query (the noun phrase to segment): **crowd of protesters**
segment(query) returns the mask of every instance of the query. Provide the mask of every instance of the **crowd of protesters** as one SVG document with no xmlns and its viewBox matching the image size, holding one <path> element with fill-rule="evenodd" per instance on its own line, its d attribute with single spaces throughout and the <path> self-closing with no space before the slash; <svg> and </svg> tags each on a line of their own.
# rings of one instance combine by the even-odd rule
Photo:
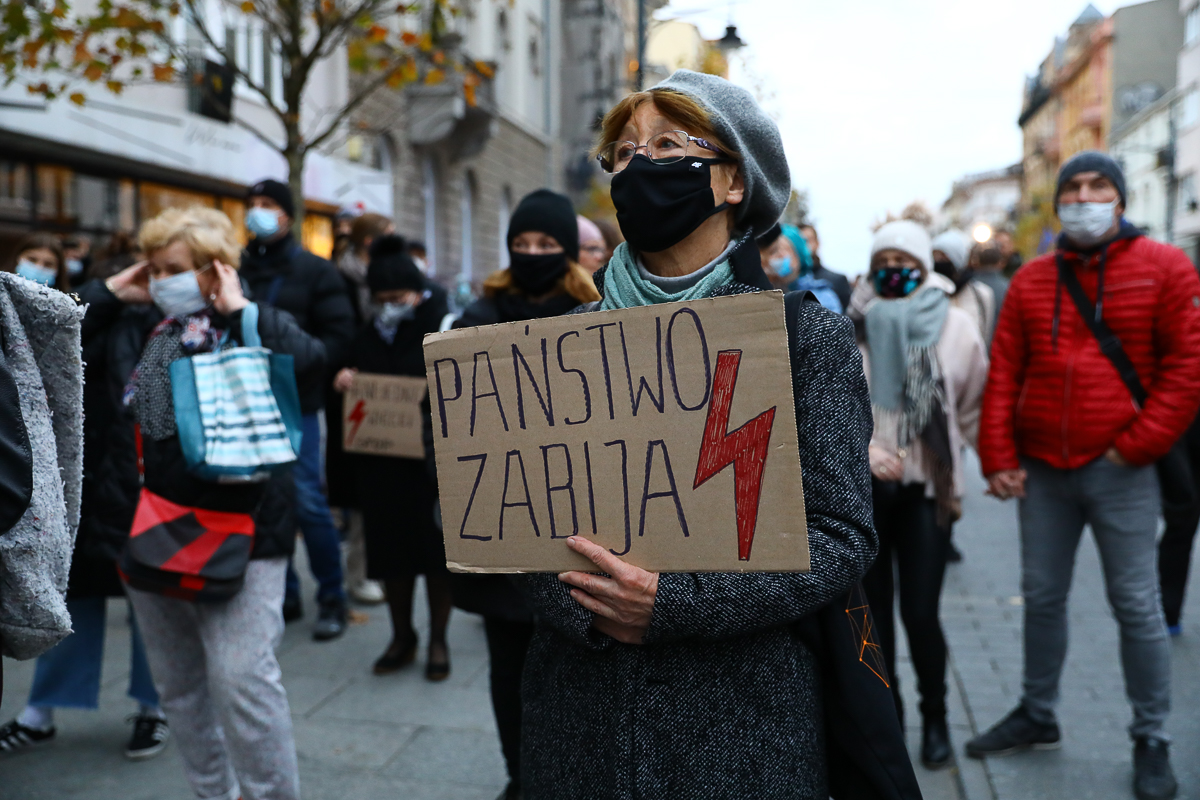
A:
<svg viewBox="0 0 1200 800">
<path fill-rule="evenodd" d="M 966 487 L 964 450 L 976 449 L 991 495 L 1020 500 L 1025 679 L 1020 705 L 962 749 L 976 759 L 1061 746 L 1055 710 L 1067 641 L 1066 606 L 1081 530 L 1090 525 L 1100 552 L 1133 718 L 1133 793 L 1141 800 L 1167 800 L 1177 793 L 1165 725 L 1170 705 L 1169 636 L 1178 634 L 1193 537 L 1200 519 L 1200 278 L 1180 250 L 1151 240 L 1124 220 L 1125 182 L 1119 165 L 1103 153 L 1080 153 L 1061 167 L 1055 196 L 1062 232 L 1054 250 L 1022 265 L 1005 232 L 981 247 L 956 228 L 933 233 L 924 219 L 891 219 L 874 232 L 868 262 L 854 281 L 822 264 L 817 228 L 780 222 L 792 186 L 777 127 L 747 92 L 720 78 L 681 70 L 652 89 L 627 96 L 603 118 L 596 155 L 611 181 L 617 225 L 576 215 L 569 198 L 543 188 L 523 198 L 508 221 L 508 267 L 487 277 L 476 300 L 460 309 L 425 269 L 424 249 L 377 213 L 341 219 L 332 262 L 305 250 L 292 234 L 295 211 L 287 185 L 266 179 L 249 189 L 244 248 L 227 216 L 208 208 L 169 209 L 91 255 L 89 242 L 36 233 L 21 242 L 10 270 L 22 280 L 79 296 L 84 381 L 81 505 L 65 600 L 74 632 L 39 657 L 26 709 L 0 729 L 0 755 L 53 740 L 55 708 L 97 706 L 107 597 L 128 596 L 132 647 L 129 695 L 137 704 L 127 756 L 139 760 L 161 753 L 172 733 L 198 798 L 299 798 L 300 788 L 290 712 L 274 650 L 286 624 L 306 615 L 291 558 L 299 531 L 317 587 L 313 639 L 336 640 L 347 628 L 350 601 L 387 604 L 393 638 L 372 666 L 379 677 L 410 667 L 422 648 L 412 617 L 417 575 L 423 577 L 430 612 L 424 676 L 434 682 L 451 675 L 446 629 L 454 608 L 484 617 L 494 715 L 510 782 L 502 798 L 762 797 L 767 798 L 920 797 L 903 738 L 904 709 L 895 675 L 897 610 L 907 635 L 920 699 L 921 747 L 913 759 L 934 770 L 954 761 L 947 721 L 947 649 L 938 611 Z M 812 571 L 782 574 L 656 574 L 577 537 L 566 542 L 597 571 L 522 576 L 450 574 L 446 566 L 433 460 L 354 454 L 341 450 L 342 397 L 361 374 L 424 377 L 423 338 L 429 332 L 774 289 L 783 290 Z M 259 481 L 217 482 L 194 474 L 179 442 L 171 365 L 180 359 L 256 343 L 292 360 L 300 421 L 295 465 Z M 172 505 L 252 519 L 254 537 L 231 593 L 209 602 L 139 582 L 127 567 L 131 528 L 148 493 Z M 872 609 L 888 683 L 863 664 L 843 614 L 860 591 Z"/>
</svg>

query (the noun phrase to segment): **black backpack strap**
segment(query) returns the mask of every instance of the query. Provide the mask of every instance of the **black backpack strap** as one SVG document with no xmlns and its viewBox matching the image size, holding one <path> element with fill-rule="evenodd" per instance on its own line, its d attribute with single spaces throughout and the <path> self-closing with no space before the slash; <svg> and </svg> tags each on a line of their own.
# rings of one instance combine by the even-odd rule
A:
<svg viewBox="0 0 1200 800">
<path fill-rule="evenodd" d="M 814 293 L 808 290 L 787 292 L 784 297 L 785 303 L 785 318 L 789 332 L 795 330 L 798 324 L 800 308 L 806 302 L 820 302 Z"/>
<path fill-rule="evenodd" d="M 1087 297 L 1074 271 L 1065 264 L 1061 251 L 1056 254 L 1056 262 L 1060 281 L 1065 286 L 1084 322 L 1097 341 L 1101 351 L 1112 363 L 1140 410 L 1149 396 L 1132 362 L 1124 350 L 1119 338 L 1097 313 L 1095 305 Z"/>
</svg>

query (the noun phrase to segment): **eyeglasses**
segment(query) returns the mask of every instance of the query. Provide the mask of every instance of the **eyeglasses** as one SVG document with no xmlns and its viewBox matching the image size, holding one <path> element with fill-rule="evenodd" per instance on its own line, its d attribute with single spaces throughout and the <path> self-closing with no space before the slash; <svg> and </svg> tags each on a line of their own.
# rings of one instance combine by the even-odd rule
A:
<svg viewBox="0 0 1200 800">
<path fill-rule="evenodd" d="M 668 164 L 675 163 L 690 157 L 712 157 L 699 153 L 700 150 L 716 153 L 725 160 L 730 160 L 721 149 L 702 138 L 691 136 L 682 130 L 660 132 L 650 137 L 647 143 L 642 145 L 628 141 L 612 142 L 601 147 L 596 157 L 604 171 L 610 173 L 618 173 L 625 169 L 639 151 L 644 150 L 647 157 L 657 164 Z"/>
</svg>

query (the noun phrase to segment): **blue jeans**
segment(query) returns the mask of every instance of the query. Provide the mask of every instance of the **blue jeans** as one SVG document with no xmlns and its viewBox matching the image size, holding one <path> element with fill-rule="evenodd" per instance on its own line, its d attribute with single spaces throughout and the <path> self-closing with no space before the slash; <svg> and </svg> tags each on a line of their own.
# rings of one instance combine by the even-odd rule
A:
<svg viewBox="0 0 1200 800">
<path fill-rule="evenodd" d="M 339 532 L 334 525 L 327 499 L 322 489 L 322 460 L 321 435 L 319 414 L 303 415 L 303 435 L 299 458 L 293 469 L 296 492 L 297 521 L 303 535 L 312 573 L 318 583 L 317 600 L 322 601 L 334 597 L 345 598 Z M 300 586 L 298 577 L 289 561 L 286 582 L 286 597 L 299 597 Z"/>
<path fill-rule="evenodd" d="M 38 658 L 28 705 L 38 707 L 62 707 L 94 709 L 98 707 L 106 620 L 106 598 L 101 596 L 66 600 L 74 632 L 56 646 Z M 134 618 L 131 613 L 129 618 L 132 645 L 130 681 L 128 691 L 130 697 L 147 707 L 158 707 L 159 697 L 152 680 L 141 635 Z"/>
<path fill-rule="evenodd" d="M 1021 461 L 1027 471 L 1026 494 L 1020 505 L 1023 580 L 1025 669 L 1023 704 L 1034 718 L 1044 723 L 1053 722 L 1067 646 L 1067 603 L 1078 546 L 1085 524 L 1091 527 L 1101 561 L 1109 603 L 1120 629 L 1120 653 L 1127 697 L 1134 711 L 1130 736 L 1168 739 L 1162 728 L 1170 710 L 1170 647 L 1159 597 L 1156 538 L 1160 501 L 1159 485 L 1153 466 L 1135 468 L 1119 466 L 1103 457 L 1075 470 L 1060 470 L 1033 459 Z"/>
</svg>

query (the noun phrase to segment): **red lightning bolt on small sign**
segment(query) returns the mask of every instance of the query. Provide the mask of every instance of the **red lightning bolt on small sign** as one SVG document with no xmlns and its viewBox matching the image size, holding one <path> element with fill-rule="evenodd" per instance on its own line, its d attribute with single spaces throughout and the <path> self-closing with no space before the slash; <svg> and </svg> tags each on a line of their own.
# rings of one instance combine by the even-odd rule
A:
<svg viewBox="0 0 1200 800">
<path fill-rule="evenodd" d="M 739 560 L 749 560 L 757 519 L 762 482 L 776 407 L 768 409 L 733 432 L 728 432 L 730 410 L 742 352 L 738 349 L 718 352 L 711 398 L 693 489 L 697 488 L 731 464 L 734 469 L 736 515 L 738 531 Z"/>
<path fill-rule="evenodd" d="M 365 400 L 360 399 L 346 419 L 354 424 L 346 439 L 347 446 L 353 442 L 366 416 L 365 409 Z"/>
</svg>

